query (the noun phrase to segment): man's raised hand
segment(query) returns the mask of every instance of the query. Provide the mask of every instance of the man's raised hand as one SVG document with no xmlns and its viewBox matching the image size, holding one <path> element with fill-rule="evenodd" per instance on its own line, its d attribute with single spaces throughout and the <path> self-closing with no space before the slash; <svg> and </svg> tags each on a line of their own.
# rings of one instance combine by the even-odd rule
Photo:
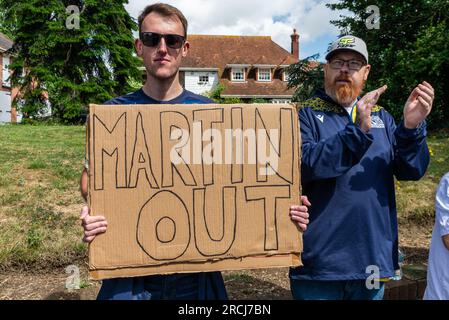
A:
<svg viewBox="0 0 449 320">
<path fill-rule="evenodd" d="M 356 123 L 358 124 L 362 131 L 367 132 L 371 129 L 371 111 L 373 106 L 375 106 L 381 94 L 382 94 L 386 91 L 387 87 L 386 85 L 381 87 L 366 94 L 359 100 L 357 104 L 357 108 Z"/>
<path fill-rule="evenodd" d="M 431 111 L 434 98 L 434 90 L 432 86 L 428 83 L 424 81 L 423 83 L 418 85 L 412 92 L 409 97 L 404 107 L 404 126 L 409 129 L 417 128 L 420 123 L 425 120 L 428 115 Z"/>
</svg>

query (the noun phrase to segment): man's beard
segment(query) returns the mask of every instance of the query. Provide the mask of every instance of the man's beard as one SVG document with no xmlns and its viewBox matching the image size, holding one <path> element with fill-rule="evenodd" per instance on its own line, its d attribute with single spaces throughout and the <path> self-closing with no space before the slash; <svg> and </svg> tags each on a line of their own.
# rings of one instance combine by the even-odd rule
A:
<svg viewBox="0 0 449 320">
<path fill-rule="evenodd" d="M 355 101 L 362 91 L 364 86 L 364 82 L 358 85 L 353 82 L 349 77 L 339 76 L 332 82 L 326 79 L 326 91 L 334 101 L 343 106 L 349 106 Z M 342 84 L 337 84 L 336 82 L 340 80 L 345 80 L 349 82 Z"/>
</svg>

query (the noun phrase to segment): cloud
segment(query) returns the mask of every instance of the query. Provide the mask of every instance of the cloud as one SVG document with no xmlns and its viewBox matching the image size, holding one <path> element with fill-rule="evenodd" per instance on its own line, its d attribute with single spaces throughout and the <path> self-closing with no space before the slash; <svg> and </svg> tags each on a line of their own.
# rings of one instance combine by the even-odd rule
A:
<svg viewBox="0 0 449 320">
<path fill-rule="evenodd" d="M 266 35 L 271 36 L 273 40 L 287 50 L 290 50 L 291 41 L 290 36 L 294 28 L 299 31 L 301 49 L 319 39 L 338 36 L 338 29 L 330 24 L 330 20 L 337 19 L 341 13 L 331 10 L 324 5 L 330 1 L 290 0 L 208 0 L 166 0 L 164 1 L 180 9 L 185 15 L 189 22 L 189 34 L 244 35 Z M 130 0 L 126 8 L 133 17 L 137 17 L 140 12 L 150 2 L 146 1 Z M 327 43 L 323 43 L 323 47 L 327 47 Z"/>
</svg>

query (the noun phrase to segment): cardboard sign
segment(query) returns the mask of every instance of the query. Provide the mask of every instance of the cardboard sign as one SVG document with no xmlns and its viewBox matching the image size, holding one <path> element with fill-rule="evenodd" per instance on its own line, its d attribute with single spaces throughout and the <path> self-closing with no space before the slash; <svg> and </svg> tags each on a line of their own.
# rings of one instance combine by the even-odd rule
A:
<svg viewBox="0 0 449 320">
<path fill-rule="evenodd" d="M 184 272 L 211 271 L 290 266 L 299 266 L 302 247 L 301 233 L 289 216 L 290 205 L 300 204 L 300 141 L 297 113 L 293 106 L 285 104 L 205 105 L 91 105 L 88 124 L 89 200 L 92 215 L 104 215 L 108 222 L 107 232 L 97 237 L 89 247 L 89 268 L 91 278 L 98 279 Z"/>
</svg>

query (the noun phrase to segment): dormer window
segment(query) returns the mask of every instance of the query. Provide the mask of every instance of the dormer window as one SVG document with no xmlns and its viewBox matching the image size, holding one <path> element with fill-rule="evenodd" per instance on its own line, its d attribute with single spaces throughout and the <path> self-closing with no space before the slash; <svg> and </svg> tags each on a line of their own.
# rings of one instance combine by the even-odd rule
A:
<svg viewBox="0 0 449 320">
<path fill-rule="evenodd" d="M 235 82 L 244 82 L 245 80 L 245 69 L 243 68 L 232 68 L 231 76 L 231 80 Z"/>
<path fill-rule="evenodd" d="M 265 82 L 270 82 L 271 80 L 271 69 L 269 68 L 259 68 L 258 71 L 258 81 Z"/>
<path fill-rule="evenodd" d="M 290 78 L 288 73 L 284 70 L 283 73 L 283 81 L 288 82 Z"/>
</svg>

